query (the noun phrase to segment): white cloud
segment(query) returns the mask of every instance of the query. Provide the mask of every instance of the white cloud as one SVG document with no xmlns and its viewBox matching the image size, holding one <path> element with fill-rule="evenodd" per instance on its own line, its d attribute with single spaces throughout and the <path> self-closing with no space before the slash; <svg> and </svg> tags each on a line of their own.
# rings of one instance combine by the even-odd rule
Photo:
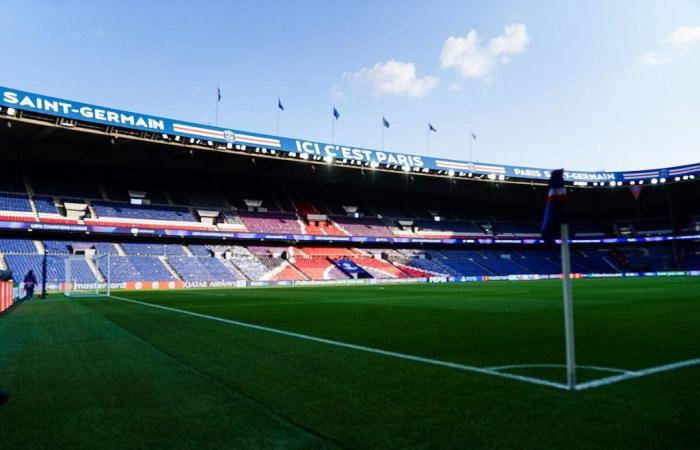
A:
<svg viewBox="0 0 700 450">
<path fill-rule="evenodd" d="M 421 78 L 417 78 L 415 64 L 411 63 L 405 63 L 393 60 L 389 60 L 384 63 L 378 63 L 370 68 L 365 67 L 355 72 L 347 72 L 343 74 L 343 79 L 352 83 L 352 84 L 370 89 L 375 96 L 402 96 L 421 97 L 425 95 L 435 87 L 439 81 L 437 77 L 432 76 L 428 76 Z"/>
<path fill-rule="evenodd" d="M 639 60 L 640 64 L 647 66 L 658 66 L 670 62 L 680 55 L 691 51 L 696 47 L 700 47 L 700 27 L 683 26 L 673 31 L 665 38 L 661 41 L 663 49 L 656 51 L 650 51 L 642 55 Z"/>
<path fill-rule="evenodd" d="M 665 40 L 671 47 L 677 50 L 686 50 L 695 45 L 700 43 L 700 26 L 695 27 L 685 26 L 673 31 Z"/>
<path fill-rule="evenodd" d="M 462 85 L 458 83 L 454 83 L 449 86 L 449 90 L 455 92 L 463 90 L 463 85 Z"/>
<path fill-rule="evenodd" d="M 526 26 L 522 24 L 511 24 L 504 27 L 504 33 L 492 39 L 483 47 L 475 30 L 470 30 L 464 37 L 449 37 L 443 45 L 440 56 L 441 66 L 445 68 L 457 68 L 462 76 L 466 78 L 481 78 L 487 76 L 498 62 L 504 64 L 508 62 L 508 56 L 524 52 L 529 42 Z"/>
</svg>

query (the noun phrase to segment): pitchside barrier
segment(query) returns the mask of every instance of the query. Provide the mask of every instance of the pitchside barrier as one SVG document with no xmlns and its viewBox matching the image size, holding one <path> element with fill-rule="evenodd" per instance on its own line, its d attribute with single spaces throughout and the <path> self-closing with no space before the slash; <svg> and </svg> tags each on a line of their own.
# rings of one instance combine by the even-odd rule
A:
<svg viewBox="0 0 700 450">
<path fill-rule="evenodd" d="M 426 283 L 463 283 L 497 281 L 518 281 L 556 279 L 562 279 L 562 274 L 525 274 L 523 275 L 489 276 L 466 276 L 456 277 L 440 276 L 424 278 L 378 279 L 310 280 L 262 281 L 251 281 L 241 280 L 230 282 L 194 282 L 172 281 L 148 281 L 109 283 L 109 290 L 163 290 L 209 288 L 236 288 L 278 286 L 307 286 L 395 284 Z M 666 272 L 633 272 L 612 274 L 606 273 L 572 273 L 570 277 L 574 279 L 593 278 L 659 277 L 692 276 L 700 276 L 700 271 L 670 271 Z M 70 286 L 66 286 L 66 283 L 47 283 L 47 291 L 64 291 L 68 288 L 82 290 L 95 290 L 102 291 L 101 296 L 107 291 L 106 283 L 74 283 Z"/>
<path fill-rule="evenodd" d="M 0 313 L 1 313 L 10 308 L 14 301 L 14 283 L 11 281 L 2 281 L 0 284 Z"/>
</svg>

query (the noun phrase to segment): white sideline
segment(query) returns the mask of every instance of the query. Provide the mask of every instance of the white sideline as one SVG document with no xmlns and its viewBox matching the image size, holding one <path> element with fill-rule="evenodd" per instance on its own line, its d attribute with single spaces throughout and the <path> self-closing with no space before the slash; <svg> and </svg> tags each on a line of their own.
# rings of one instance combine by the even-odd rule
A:
<svg viewBox="0 0 700 450">
<path fill-rule="evenodd" d="M 510 368 L 527 367 L 564 367 L 559 364 L 535 364 L 499 366 L 484 368 L 428 358 L 391 351 L 378 349 L 284 330 L 193 312 L 116 296 L 110 295 L 106 297 L 117 300 L 219 322 L 246 328 L 258 330 L 344 348 L 406 360 L 470 372 L 488 375 L 565 390 L 569 390 L 567 385 L 542 379 L 497 371 Z M 627 380 L 692 366 L 700 364 L 700 357 L 659 366 L 634 371 L 594 366 L 577 366 L 578 368 L 622 372 L 621 374 L 577 384 L 574 388 L 578 391 L 599 387 Z"/>
<path fill-rule="evenodd" d="M 660 366 L 652 367 L 622 374 L 582 383 L 576 386 L 576 390 L 583 390 L 603 386 L 622 381 L 641 377 L 659 373 L 697 365 L 700 365 L 700 358 L 685 360 Z"/>
<path fill-rule="evenodd" d="M 369 347 L 338 341 L 273 328 L 193 312 L 111 295 L 109 297 L 117 300 L 154 308 L 219 322 L 237 326 L 306 340 L 349 349 L 401 359 L 470 372 L 484 374 L 539 385 L 565 390 L 569 390 L 567 386 L 563 384 L 526 376 L 498 372 L 494 370 L 444 361 Z"/>
</svg>

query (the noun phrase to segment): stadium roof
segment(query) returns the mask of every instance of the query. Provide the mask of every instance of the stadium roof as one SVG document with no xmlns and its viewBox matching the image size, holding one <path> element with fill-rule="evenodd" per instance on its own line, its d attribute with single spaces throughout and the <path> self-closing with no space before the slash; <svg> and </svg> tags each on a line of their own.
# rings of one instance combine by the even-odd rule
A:
<svg viewBox="0 0 700 450">
<path fill-rule="evenodd" d="M 536 168 L 456 160 L 361 148 L 258 133 L 182 121 L 62 99 L 0 86 L 0 116 L 11 120 L 31 122 L 124 138 L 143 140 L 173 145 L 194 147 L 236 154 L 253 153 L 261 156 L 344 166 L 457 178 L 475 178 L 487 181 L 543 181 L 549 178 L 551 168 Z M 689 181 L 700 175 L 700 163 L 682 166 L 625 172 L 605 172 L 565 171 L 566 182 L 578 186 L 617 186 Z"/>
</svg>

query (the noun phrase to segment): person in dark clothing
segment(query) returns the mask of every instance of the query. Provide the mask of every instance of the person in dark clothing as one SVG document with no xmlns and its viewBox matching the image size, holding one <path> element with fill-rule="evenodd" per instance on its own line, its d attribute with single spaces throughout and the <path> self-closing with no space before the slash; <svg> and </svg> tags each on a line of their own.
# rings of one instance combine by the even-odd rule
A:
<svg viewBox="0 0 700 450">
<path fill-rule="evenodd" d="M 24 278 L 23 283 L 24 283 L 25 295 L 24 299 L 29 299 L 33 298 L 34 289 L 37 283 L 36 277 L 31 269 L 30 269 Z"/>
<path fill-rule="evenodd" d="M 0 391 L 0 405 L 2 405 L 7 402 L 9 398 L 9 394 L 7 391 L 1 390 Z"/>
</svg>

